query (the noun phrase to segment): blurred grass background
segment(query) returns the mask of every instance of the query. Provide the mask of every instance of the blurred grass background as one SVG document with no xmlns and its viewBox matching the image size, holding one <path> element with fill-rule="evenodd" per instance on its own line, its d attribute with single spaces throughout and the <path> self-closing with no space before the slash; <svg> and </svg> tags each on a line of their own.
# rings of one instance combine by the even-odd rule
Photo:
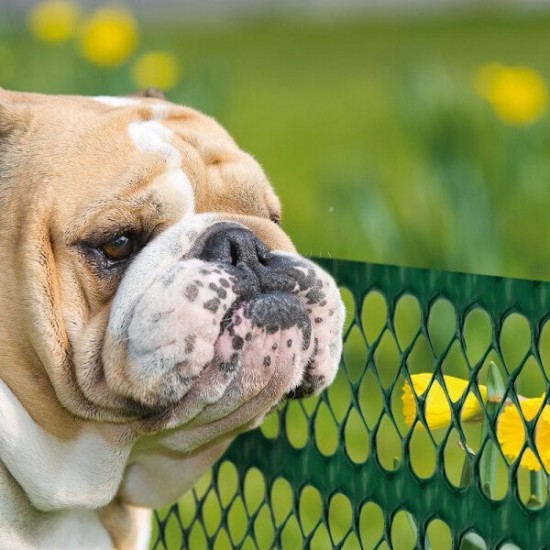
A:
<svg viewBox="0 0 550 550">
<path fill-rule="evenodd" d="M 91 95 L 122 95 L 146 85 L 165 84 L 168 97 L 216 116 L 244 149 L 252 153 L 264 167 L 284 204 L 283 224 L 303 254 L 550 280 L 550 120 L 547 112 L 547 82 L 550 79 L 550 12 L 462 12 L 459 14 L 371 17 L 359 14 L 187 18 L 184 9 L 169 15 L 134 12 L 129 4 L 118 23 L 125 42 L 118 46 L 119 57 L 93 57 L 109 41 L 109 31 L 93 45 L 93 31 L 85 30 L 95 10 L 78 4 L 81 11 L 63 39 L 50 40 L 28 23 L 29 11 L 0 5 L 0 86 L 15 90 Z M 347 345 L 348 363 L 359 373 L 364 366 L 366 344 L 360 334 L 352 337 Z M 388 338 L 375 360 L 382 374 L 395 363 L 395 344 Z M 379 442 L 389 465 L 400 450 L 399 436 Z M 540 395 L 545 382 L 537 369 L 525 382 L 529 395 Z M 433 449 L 421 450 L 425 443 L 421 436 L 416 460 L 420 469 L 431 469 Z M 483 88 L 483 81 L 506 69 L 502 87 L 492 93 Z M 341 375 L 337 381 L 331 403 L 349 399 L 349 391 Z M 363 412 L 378 415 L 374 385 L 365 395 L 370 404 Z M 432 359 L 428 352 L 413 365 L 416 372 L 432 368 Z M 364 325 L 366 332 L 386 306 L 379 304 Z M 458 472 L 463 457 L 457 446 L 450 460 Z M 369 516 L 361 525 L 376 531 L 383 527 Z M 92 33 L 92 50 L 82 52 L 85 33 Z M 360 426 L 350 440 L 364 441 Z"/>
<path fill-rule="evenodd" d="M 24 20 L 12 12 L 0 13 L 0 84 L 6 88 L 54 93 L 124 94 L 137 88 L 131 66 L 142 54 L 154 49 L 169 52 L 177 62 L 180 76 L 168 91 L 169 98 L 201 109 L 218 118 L 245 148 L 263 164 L 284 204 L 284 225 L 304 254 L 543 279 L 550 279 L 550 219 L 547 215 L 550 133 L 546 108 L 529 124 L 510 124 L 503 121 L 475 88 L 476 71 L 492 62 L 534 68 L 542 78 L 550 78 L 550 14 L 469 15 L 408 19 L 330 18 L 248 18 L 187 22 L 184 11 L 174 18 L 139 18 L 137 47 L 116 67 L 94 65 L 79 52 L 78 38 L 56 44 L 44 44 L 27 29 Z"/>
</svg>

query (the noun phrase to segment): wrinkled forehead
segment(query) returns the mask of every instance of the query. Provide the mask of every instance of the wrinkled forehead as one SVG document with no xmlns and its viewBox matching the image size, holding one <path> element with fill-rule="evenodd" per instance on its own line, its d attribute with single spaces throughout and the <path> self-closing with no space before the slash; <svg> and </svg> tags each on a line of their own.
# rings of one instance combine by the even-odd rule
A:
<svg viewBox="0 0 550 550">
<path fill-rule="evenodd" d="M 116 207 L 117 202 L 126 202 L 129 209 L 133 201 L 172 201 L 174 209 L 192 211 L 195 206 L 193 185 L 182 168 L 185 163 L 183 147 L 177 141 L 171 130 L 163 124 L 168 108 L 159 102 L 149 104 L 144 101 L 121 98 L 102 98 L 54 97 L 43 96 L 43 102 L 28 102 L 19 106 L 25 117 L 26 131 L 21 137 L 18 149 L 24 151 L 20 161 L 28 183 L 25 193 L 33 193 L 48 200 L 60 226 L 68 226 L 70 220 L 79 220 L 91 210 Z"/>
<path fill-rule="evenodd" d="M 122 191 L 126 196 L 154 189 L 164 185 L 163 196 L 178 193 L 186 211 L 208 212 L 213 211 L 275 219 L 279 217 L 280 204 L 261 168 L 251 156 L 241 151 L 226 131 L 213 119 L 193 109 L 154 98 L 47 96 L 32 94 L 20 94 L 17 102 L 26 114 L 30 131 L 27 138 L 33 141 L 25 162 L 31 178 L 46 181 L 61 197 L 78 186 L 78 200 L 73 201 L 71 216 L 78 216 L 77 207 L 102 200 L 109 201 Z"/>
<path fill-rule="evenodd" d="M 150 153 L 158 157 L 159 162 L 170 162 L 194 149 L 208 163 L 232 155 L 238 155 L 239 149 L 227 132 L 213 119 L 193 109 L 154 98 L 111 97 L 49 96 L 34 94 L 19 94 L 16 104 L 22 118 L 26 118 L 30 131 L 28 136 L 34 143 L 35 151 L 54 154 L 65 151 L 65 161 L 70 165 L 71 160 L 85 156 L 93 161 L 109 155 L 108 169 L 112 170 L 114 165 L 122 163 L 126 166 L 137 154 Z"/>
</svg>

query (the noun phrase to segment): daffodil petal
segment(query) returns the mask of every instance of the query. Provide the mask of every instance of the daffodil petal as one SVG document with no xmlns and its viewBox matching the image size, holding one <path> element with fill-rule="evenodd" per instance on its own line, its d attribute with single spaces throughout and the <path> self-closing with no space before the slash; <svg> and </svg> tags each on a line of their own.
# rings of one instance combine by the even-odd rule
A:
<svg viewBox="0 0 550 550">
<path fill-rule="evenodd" d="M 497 424 L 497 437 L 503 453 L 509 458 L 513 460 L 517 459 L 523 448 L 527 437 L 525 426 L 519 411 L 515 405 L 508 405 L 499 416 Z M 534 432 L 535 436 L 535 445 L 546 469 L 550 471 L 550 405 L 545 405 L 537 421 Z M 523 417 L 527 422 L 535 418 L 546 399 L 542 397 L 521 400 L 520 405 Z M 520 465 L 525 468 L 537 471 L 541 469 L 541 464 L 531 449 L 527 448 L 521 458 Z"/>
<path fill-rule="evenodd" d="M 416 396 L 423 396 L 427 392 L 425 399 L 425 414 L 429 429 L 436 429 L 448 427 L 451 421 L 451 406 L 445 392 L 437 380 L 431 384 L 433 377 L 433 373 L 423 373 L 411 375 L 411 380 Z M 405 421 L 409 426 L 413 424 L 417 416 L 416 403 L 410 384 L 406 382 L 403 388 L 402 401 Z M 461 411 L 461 420 L 466 421 L 476 421 L 482 416 L 482 408 L 476 396 L 470 391 L 467 396 Z M 468 382 L 462 379 L 450 376 L 443 376 L 444 382 L 449 397 L 453 403 L 459 400 L 464 394 L 468 387 Z M 487 398 L 487 388 L 483 386 L 478 386 L 483 403 Z"/>
</svg>

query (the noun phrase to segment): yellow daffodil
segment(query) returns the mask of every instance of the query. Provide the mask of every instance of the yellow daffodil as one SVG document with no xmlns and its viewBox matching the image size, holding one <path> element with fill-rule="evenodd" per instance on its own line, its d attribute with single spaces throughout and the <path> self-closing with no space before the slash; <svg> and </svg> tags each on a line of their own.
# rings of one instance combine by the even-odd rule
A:
<svg viewBox="0 0 550 550">
<path fill-rule="evenodd" d="M 133 14 L 127 9 L 120 7 L 103 7 L 97 9 L 85 23 L 82 30 L 81 39 L 81 48 L 84 55 L 89 61 L 97 65 L 107 67 L 115 67 L 121 64 L 134 52 L 138 42 L 138 26 Z"/>
<path fill-rule="evenodd" d="M 548 101 L 548 87 L 540 74 L 530 67 L 510 67 L 500 64 L 492 63 L 483 66 L 478 69 L 475 80 L 476 89 L 481 96 L 488 100 L 496 113 L 505 123 L 516 125 L 523 125 L 532 123 L 539 119 L 546 110 Z"/>
<path fill-rule="evenodd" d="M 500 444 L 502 452 L 508 457 L 515 460 L 523 448 L 527 436 L 525 427 L 516 405 L 508 405 L 498 417 L 497 428 L 497 438 Z M 550 470 L 550 405 L 545 405 L 537 422 L 534 430 L 535 445 L 546 470 Z M 520 400 L 520 405 L 523 416 L 526 421 L 533 420 L 541 408 L 545 397 Z M 522 456 L 520 465 L 530 470 L 540 470 L 541 466 L 532 450 L 527 448 Z"/>
<path fill-rule="evenodd" d="M 61 43 L 70 39 L 75 35 L 78 23 L 80 12 L 79 6 L 74 2 L 70 0 L 46 0 L 36 4 L 29 10 L 27 18 L 27 24 L 30 31 L 35 37 L 44 42 L 49 43 Z"/>
<path fill-rule="evenodd" d="M 416 396 L 423 396 L 428 390 L 425 400 L 425 416 L 429 429 L 435 429 L 449 427 L 451 420 L 451 406 L 439 382 L 435 380 L 428 391 L 430 383 L 433 377 L 432 373 L 410 375 Z M 482 408 L 476 396 L 470 390 L 461 409 L 460 417 L 462 421 L 469 422 L 479 421 L 482 417 Z M 405 382 L 402 396 L 403 410 L 406 424 L 412 426 L 417 416 L 416 401 L 409 383 Z M 462 397 L 468 386 L 468 381 L 450 376 L 444 376 L 444 382 L 451 401 L 455 403 Z M 480 385 L 479 391 L 484 403 L 487 399 L 487 387 Z"/>
<path fill-rule="evenodd" d="M 144 54 L 137 58 L 132 68 L 132 75 L 135 85 L 139 88 L 155 87 L 163 90 L 167 90 L 174 87 L 180 76 L 181 70 L 177 59 L 175 55 L 169 52 L 159 51 L 152 51 Z"/>
</svg>

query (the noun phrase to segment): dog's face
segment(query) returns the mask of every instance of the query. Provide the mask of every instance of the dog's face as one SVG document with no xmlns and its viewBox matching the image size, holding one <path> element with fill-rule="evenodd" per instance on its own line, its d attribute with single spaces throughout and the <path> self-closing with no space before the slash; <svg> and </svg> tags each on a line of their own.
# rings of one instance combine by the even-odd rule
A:
<svg viewBox="0 0 550 550">
<path fill-rule="evenodd" d="M 237 145 L 215 121 L 195 111 L 157 99 L 50 97 L 0 91 L 0 192 L 2 249 L 0 260 L 15 267 L 4 274 L 0 298 L 4 307 L 15 295 L 23 311 L 14 313 L 3 327 L 6 341 L 29 345 L 33 351 L 25 353 L 29 374 L 36 384 L 51 385 L 62 406 L 78 417 L 135 424 L 142 431 L 154 431 L 191 423 L 196 426 L 220 424 L 219 434 L 256 422 L 285 396 L 306 396 L 321 390 L 334 379 L 340 355 L 343 308 L 337 287 L 327 274 L 300 256 L 278 224 L 281 216 L 279 202 L 259 165 Z M 0 374 L 26 401 L 24 375 L 2 370 Z"/>
</svg>

